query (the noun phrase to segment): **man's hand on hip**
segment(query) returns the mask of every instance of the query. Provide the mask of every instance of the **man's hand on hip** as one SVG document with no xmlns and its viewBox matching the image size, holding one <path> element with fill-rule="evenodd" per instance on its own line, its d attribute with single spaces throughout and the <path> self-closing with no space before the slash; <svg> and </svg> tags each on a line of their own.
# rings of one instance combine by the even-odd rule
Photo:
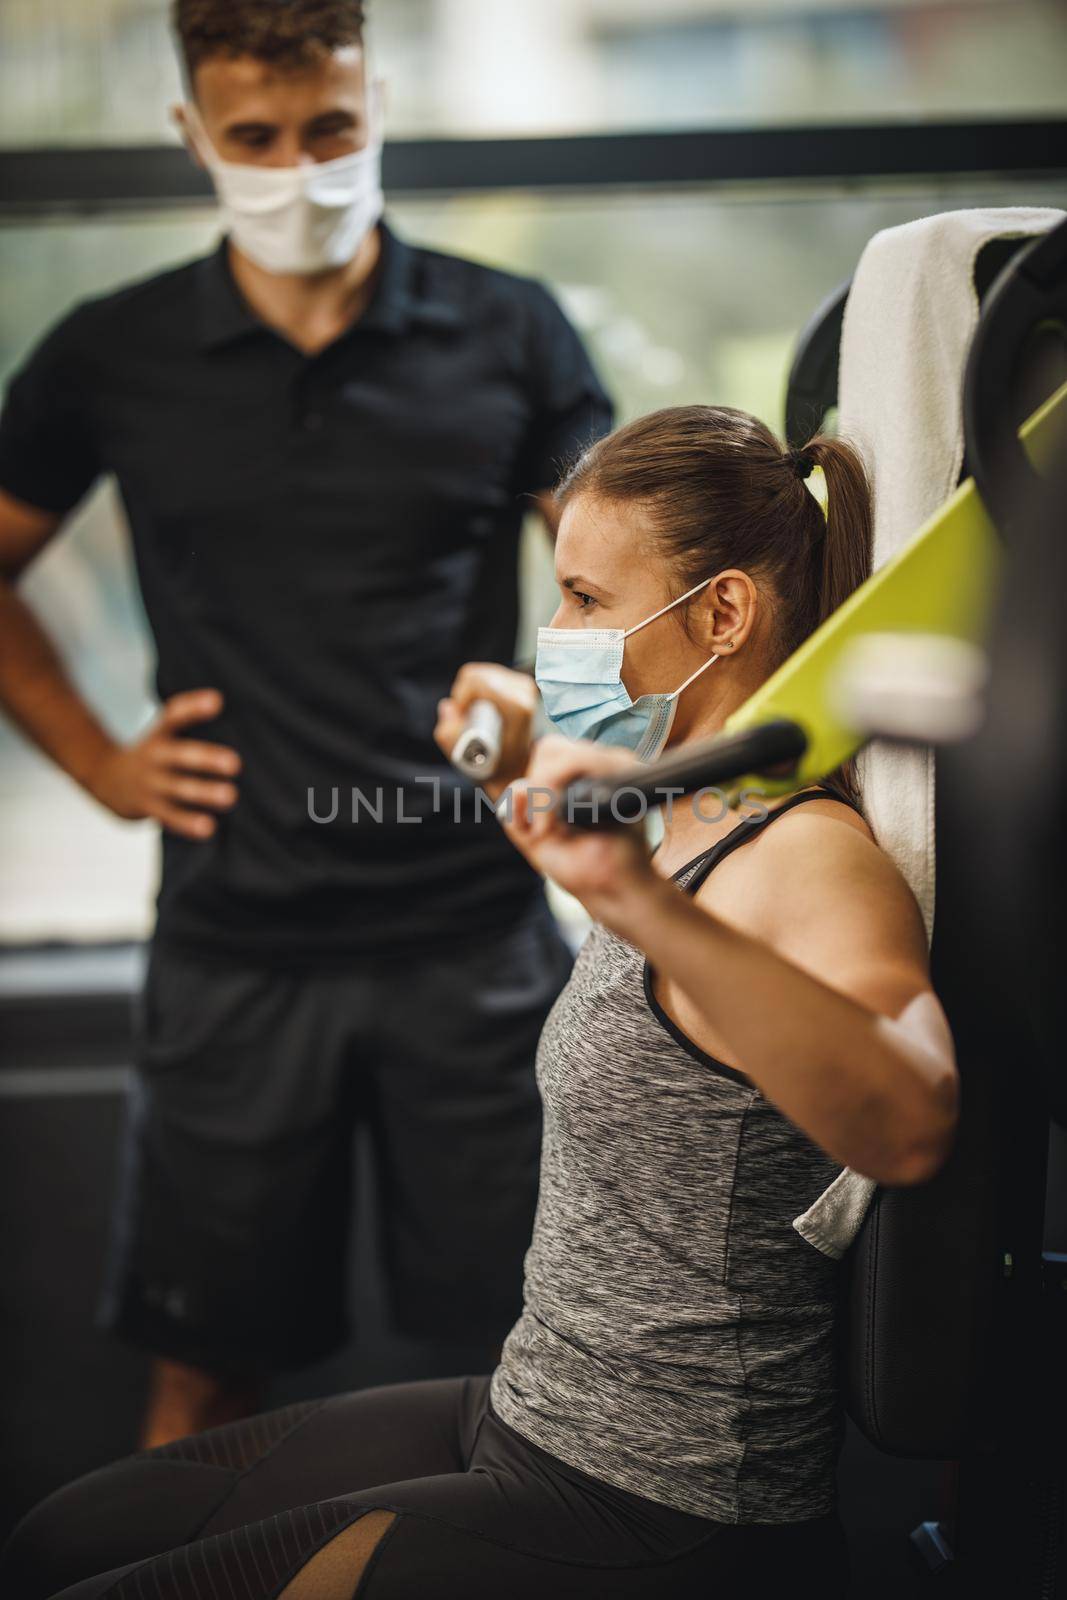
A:
<svg viewBox="0 0 1067 1600">
<path fill-rule="evenodd" d="M 232 748 L 183 736 L 184 729 L 217 716 L 223 708 L 223 697 L 216 689 L 203 689 L 178 694 L 166 702 L 156 721 L 130 745 L 114 744 L 98 759 L 85 785 L 96 799 L 117 815 L 128 820 L 155 819 L 171 831 L 192 839 L 208 839 L 216 832 L 217 820 L 213 813 L 231 810 L 239 798 L 235 780 L 241 769 L 240 756 Z"/>
</svg>

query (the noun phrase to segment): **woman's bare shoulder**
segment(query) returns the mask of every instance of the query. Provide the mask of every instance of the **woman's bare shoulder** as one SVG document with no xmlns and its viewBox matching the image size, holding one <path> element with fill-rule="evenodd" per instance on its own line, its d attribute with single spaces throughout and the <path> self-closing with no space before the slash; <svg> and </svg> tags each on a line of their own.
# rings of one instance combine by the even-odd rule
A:
<svg viewBox="0 0 1067 1600">
<path fill-rule="evenodd" d="M 817 965 L 820 950 L 836 970 L 854 962 L 898 961 L 918 972 L 926 967 L 928 951 L 923 918 L 911 889 L 896 864 L 877 843 L 867 822 L 844 802 L 820 796 L 793 807 L 766 827 L 748 849 L 735 852 L 734 894 L 743 899 L 747 929 L 793 959 L 806 955 Z"/>
<path fill-rule="evenodd" d="M 879 846 L 867 821 L 847 803 L 820 795 L 794 807 L 767 825 L 754 843 L 749 864 L 754 878 L 768 877 L 783 891 L 793 885 L 802 892 L 816 879 L 828 889 L 835 884 L 849 884 L 857 890 L 862 886 L 894 899 L 901 896 L 913 899 L 904 877 L 889 855 Z"/>
<path fill-rule="evenodd" d="M 874 834 L 866 820 L 856 808 L 845 801 L 823 793 L 817 793 L 799 805 L 792 806 L 785 815 L 775 821 L 773 830 L 768 828 L 767 835 L 806 817 L 821 817 L 843 824 L 875 845 Z"/>
</svg>

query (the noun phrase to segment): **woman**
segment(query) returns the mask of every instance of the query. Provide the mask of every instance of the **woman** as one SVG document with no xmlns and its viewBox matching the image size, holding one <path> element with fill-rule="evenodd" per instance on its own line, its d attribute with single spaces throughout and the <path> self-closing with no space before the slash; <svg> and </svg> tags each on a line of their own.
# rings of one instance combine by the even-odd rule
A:
<svg viewBox="0 0 1067 1600">
<path fill-rule="evenodd" d="M 790 1226 L 846 1165 L 887 1185 L 923 1182 L 938 1168 L 952 1140 L 958 1087 L 949 1033 L 929 984 L 922 919 L 898 872 L 877 848 L 857 807 L 849 776 L 736 816 L 674 796 L 654 857 L 640 829 L 591 834 L 566 829 L 546 799 L 578 774 L 608 772 L 714 731 L 868 572 L 871 502 L 860 464 L 845 443 L 822 437 L 789 455 L 756 420 L 729 409 L 694 407 L 658 412 L 595 444 L 563 483 L 556 565 L 562 604 L 539 642 L 537 676 L 549 714 L 578 741 L 552 736 L 530 748 L 532 684 L 496 666 L 467 666 L 440 710 L 438 739 L 450 749 L 470 701 L 489 695 L 505 712 L 503 821 L 518 848 L 587 906 L 596 923 L 544 1031 L 537 1064 L 546 1123 L 538 1216 L 526 1264 L 525 1306 L 492 1376 L 398 1385 L 288 1408 L 122 1461 L 56 1494 L 20 1525 L 5 1556 L 6 1593 L 12 1600 L 239 1597 L 243 1600 L 417 1600 L 421 1597 L 756 1595 L 798 1581 L 840 1596 L 847 1582 L 833 1478 L 842 1422 L 834 1384 L 836 1265 Z M 816 465 L 826 477 L 826 512 L 803 481 Z"/>
</svg>

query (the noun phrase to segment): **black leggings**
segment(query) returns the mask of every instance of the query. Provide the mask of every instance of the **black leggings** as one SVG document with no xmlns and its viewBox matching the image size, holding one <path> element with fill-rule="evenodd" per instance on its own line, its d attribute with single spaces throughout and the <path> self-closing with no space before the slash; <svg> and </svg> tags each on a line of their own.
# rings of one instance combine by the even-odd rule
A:
<svg viewBox="0 0 1067 1600">
<path fill-rule="evenodd" d="M 785 1591 L 844 1596 L 847 1566 L 843 1533 L 835 1515 L 796 1524 L 724 1524 L 680 1512 L 602 1483 L 527 1442 L 497 1418 L 489 1406 L 487 1376 L 382 1386 L 279 1410 L 122 1460 L 74 1482 L 42 1503 L 18 1526 L 0 1559 L 0 1594 L 12 1600 L 274 1600 L 521 1600 L 548 1595 L 553 1600 L 647 1597 L 663 1600 L 732 1600 Z"/>
</svg>

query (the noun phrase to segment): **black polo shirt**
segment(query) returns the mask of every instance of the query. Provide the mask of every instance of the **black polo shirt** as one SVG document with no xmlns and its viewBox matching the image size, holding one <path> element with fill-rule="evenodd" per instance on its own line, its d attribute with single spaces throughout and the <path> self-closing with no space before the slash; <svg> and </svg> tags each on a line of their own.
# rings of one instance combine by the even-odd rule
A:
<svg viewBox="0 0 1067 1600">
<path fill-rule="evenodd" d="M 225 712 L 193 732 L 236 747 L 244 760 L 239 802 L 208 843 L 165 834 L 159 936 L 256 955 L 311 956 L 430 943 L 505 924 L 541 886 L 431 740 L 437 704 L 464 660 L 512 661 L 517 623 L 517 555 L 520 524 L 531 494 L 554 484 L 566 459 L 610 426 L 610 406 L 573 328 L 539 283 L 403 243 L 386 227 L 376 293 L 362 318 L 325 350 L 309 358 L 257 319 L 237 292 L 224 243 L 215 254 L 76 308 L 45 339 L 12 382 L 0 424 L 0 487 L 33 506 L 66 513 L 105 471 L 115 474 L 128 515 L 141 589 L 157 648 L 159 697 L 208 686 L 224 693 Z"/>
</svg>

